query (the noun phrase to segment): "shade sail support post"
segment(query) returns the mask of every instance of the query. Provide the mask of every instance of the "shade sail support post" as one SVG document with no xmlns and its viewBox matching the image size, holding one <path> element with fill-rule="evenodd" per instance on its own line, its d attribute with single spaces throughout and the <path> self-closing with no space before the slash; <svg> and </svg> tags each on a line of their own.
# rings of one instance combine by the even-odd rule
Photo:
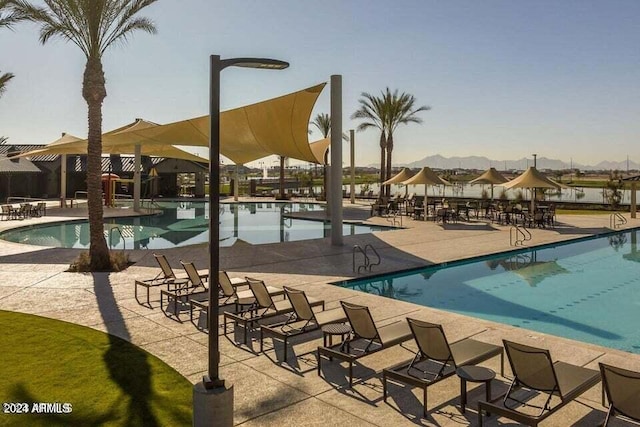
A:
<svg viewBox="0 0 640 427">
<path fill-rule="evenodd" d="M 355 132 L 352 128 L 350 131 L 350 192 L 350 203 L 355 205 Z"/>
<path fill-rule="evenodd" d="M 136 144 L 134 148 L 134 153 L 135 157 L 134 162 L 134 212 L 140 212 L 141 181 L 141 144 Z"/>
<path fill-rule="evenodd" d="M 61 207 L 64 208 L 66 207 L 67 182 L 67 155 L 64 153 L 61 157 L 61 168 L 60 187 L 60 191 Z"/>
<path fill-rule="evenodd" d="M 235 171 L 234 186 L 233 191 L 234 197 L 234 201 L 238 202 L 239 182 L 239 171 L 240 165 L 236 163 L 235 167 Z"/>
<path fill-rule="evenodd" d="M 331 169 L 330 190 L 328 195 L 331 201 L 331 244 L 334 246 L 343 246 L 343 234 L 342 224 L 343 220 L 342 203 L 342 75 L 331 75 L 331 81 L 330 113 L 331 121 Z"/>
<path fill-rule="evenodd" d="M 631 185 L 631 189 L 630 210 L 630 214 L 631 218 L 636 218 L 637 216 L 637 183 L 632 181 Z"/>
</svg>

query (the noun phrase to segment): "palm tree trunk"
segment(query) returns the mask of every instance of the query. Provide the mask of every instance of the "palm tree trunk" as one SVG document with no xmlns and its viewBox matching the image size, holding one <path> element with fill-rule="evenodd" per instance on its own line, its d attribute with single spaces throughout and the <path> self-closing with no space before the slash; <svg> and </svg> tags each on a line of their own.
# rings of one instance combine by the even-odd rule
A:
<svg viewBox="0 0 640 427">
<path fill-rule="evenodd" d="M 387 157 L 386 159 L 387 163 L 386 176 L 386 180 L 390 179 L 392 174 L 392 154 L 394 142 L 393 141 L 393 133 L 389 132 L 386 145 Z M 386 185 L 386 195 L 390 197 L 390 185 Z"/>
<path fill-rule="evenodd" d="M 386 135 L 384 129 L 381 134 L 380 141 L 381 157 L 380 180 L 380 197 L 384 196 L 384 188 L 381 184 L 385 181 L 386 173 L 385 168 L 386 164 L 385 160 L 386 140 Z"/>
<path fill-rule="evenodd" d="M 104 235 L 101 179 L 102 131 L 102 103 L 106 95 L 104 74 L 100 58 L 89 58 L 86 65 L 83 81 L 83 96 L 88 106 L 88 135 L 87 158 L 87 177 L 88 211 L 90 234 L 90 246 L 89 251 L 91 271 L 104 271 L 112 269 L 108 249 Z"/>
</svg>

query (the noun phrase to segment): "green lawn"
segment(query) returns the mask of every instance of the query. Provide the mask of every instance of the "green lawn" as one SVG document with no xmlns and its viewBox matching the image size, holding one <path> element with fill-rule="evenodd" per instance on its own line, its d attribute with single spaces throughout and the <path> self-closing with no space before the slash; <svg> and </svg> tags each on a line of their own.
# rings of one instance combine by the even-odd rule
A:
<svg viewBox="0 0 640 427">
<path fill-rule="evenodd" d="M 122 339 L 85 327 L 32 315 L 4 311 L 0 311 L 0 402 L 4 405 L 0 414 L 0 425 L 31 426 L 174 426 L 191 425 L 192 405 L 192 384 L 159 359 Z M 33 411 L 33 403 L 70 403 L 70 413 L 44 414 L 7 414 L 17 408 L 5 404 L 10 402 L 28 403 L 28 412 Z M 64 413 L 64 405 L 52 408 Z"/>
</svg>

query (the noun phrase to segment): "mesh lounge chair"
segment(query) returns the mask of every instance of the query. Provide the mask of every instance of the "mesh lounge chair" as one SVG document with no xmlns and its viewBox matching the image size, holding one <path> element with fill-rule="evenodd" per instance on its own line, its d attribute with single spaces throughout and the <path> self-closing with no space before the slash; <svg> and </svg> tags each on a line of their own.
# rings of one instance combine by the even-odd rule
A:
<svg viewBox="0 0 640 427">
<path fill-rule="evenodd" d="M 136 300 L 140 305 L 150 308 L 152 308 L 150 300 L 150 288 L 160 286 L 166 285 L 168 291 L 181 288 L 185 288 L 189 286 L 189 279 L 184 277 L 182 278 L 177 278 L 165 256 L 160 254 L 153 254 L 161 269 L 161 271 L 153 279 L 137 280 L 135 282 L 135 290 L 134 292 Z M 142 287 L 146 288 L 146 301 L 141 301 L 138 295 L 138 287 Z"/>
<path fill-rule="evenodd" d="M 219 306 L 223 306 L 234 305 L 237 313 L 242 306 L 253 306 L 256 301 L 253 292 L 249 289 L 238 293 L 237 288 L 244 285 L 248 285 L 247 279 L 235 278 L 230 279 L 228 275 L 225 271 L 219 271 L 219 298 L 218 302 Z M 194 310 L 198 309 L 202 312 L 208 313 L 209 302 L 208 299 L 201 301 L 197 299 L 193 299 L 189 301 L 190 305 L 190 321 L 195 324 L 193 317 Z M 282 288 L 267 286 L 267 291 L 271 297 L 285 294 Z"/>
<path fill-rule="evenodd" d="M 548 350 L 538 348 L 503 340 L 504 345 L 514 378 L 502 402 L 480 402 L 478 408 L 479 425 L 483 426 L 483 411 L 493 414 L 497 414 L 526 425 L 535 426 L 562 407 L 579 396 L 600 381 L 600 373 L 597 371 L 559 361 L 553 362 Z M 512 394 L 517 388 L 524 388 L 549 395 L 542 407 L 534 406 L 516 399 Z M 537 415 L 529 415 L 515 408 L 527 405 L 541 410 Z M 560 400 L 555 406 L 550 406 L 551 400 L 554 395 L 558 396 Z"/>
<path fill-rule="evenodd" d="M 208 290 L 193 263 L 180 261 L 186 272 L 191 285 L 186 287 L 178 288 L 174 290 L 162 290 L 160 302 L 161 309 L 167 316 L 177 321 L 181 321 L 179 317 L 182 306 L 186 304 L 190 306 L 189 302 L 194 300 L 203 301 L 207 300 L 209 296 Z M 167 309 L 164 308 L 164 301 L 165 297 L 167 301 Z M 179 303 L 181 307 L 177 307 Z"/>
<path fill-rule="evenodd" d="M 294 315 L 286 322 L 280 325 L 268 326 L 261 326 L 260 333 L 260 352 L 264 351 L 263 342 L 265 335 L 269 335 L 282 340 L 284 343 L 284 361 L 287 362 L 287 341 L 289 337 L 295 336 L 311 332 L 319 329 L 323 326 L 333 323 L 342 323 L 347 320 L 344 311 L 340 308 L 315 313 L 304 291 L 284 287 L 288 299 L 293 307 Z"/>
<path fill-rule="evenodd" d="M 323 355 L 330 359 L 334 357 L 338 359 L 349 363 L 349 386 L 352 386 L 353 380 L 353 363 L 360 358 L 381 350 L 400 344 L 412 338 L 411 330 L 406 322 L 400 321 L 377 328 L 367 306 L 362 306 L 341 301 L 341 303 L 353 331 L 353 336 L 344 343 L 328 347 L 318 347 L 318 375 L 321 375 L 321 366 Z M 350 344 L 359 339 L 368 341 L 367 345 L 362 349 L 352 351 Z"/>
<path fill-rule="evenodd" d="M 153 253 L 154 256 L 160 267 L 165 278 L 180 279 L 185 279 L 185 277 L 177 277 L 169 263 L 165 255 L 161 254 L 157 254 Z M 198 277 L 202 280 L 206 281 L 209 275 L 208 272 L 196 270 Z"/>
<path fill-rule="evenodd" d="M 294 310 L 289 300 L 285 300 L 274 301 L 269 293 L 268 289 L 263 281 L 254 279 L 247 277 L 247 280 L 256 300 L 256 304 L 254 308 L 237 313 L 224 312 L 224 335 L 227 336 L 227 322 L 229 318 L 235 325 L 242 324 L 244 331 L 244 345 L 248 342 L 247 336 L 249 327 L 262 320 L 282 315 L 289 314 Z M 310 298 L 309 303 L 312 307 L 320 305 L 324 311 L 324 300 L 317 300 Z"/>
<path fill-rule="evenodd" d="M 609 408 L 603 426 L 607 426 L 611 417 L 618 414 L 636 421 L 640 421 L 640 372 L 635 372 L 601 363 L 599 363 L 600 371 L 602 376 L 603 388 L 609 403 Z"/>
<path fill-rule="evenodd" d="M 501 359 L 501 372 L 503 373 L 504 360 L 502 347 L 468 338 L 449 344 L 441 325 L 407 318 L 414 339 L 418 347 L 418 351 L 411 362 L 404 362 L 383 370 L 383 394 L 385 403 L 387 399 L 387 380 L 390 379 L 423 388 L 424 406 L 424 415 L 427 416 L 427 387 L 453 375 L 458 367 L 468 365 L 474 365 L 499 355 Z M 417 366 L 423 362 L 427 362 L 424 370 Z M 429 371 L 428 367 L 434 365 L 436 372 Z"/>
</svg>

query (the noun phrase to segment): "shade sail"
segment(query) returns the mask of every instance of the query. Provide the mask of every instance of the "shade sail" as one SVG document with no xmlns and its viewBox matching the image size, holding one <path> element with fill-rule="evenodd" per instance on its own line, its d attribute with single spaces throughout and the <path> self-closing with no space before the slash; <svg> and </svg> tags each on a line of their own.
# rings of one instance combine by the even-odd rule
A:
<svg viewBox="0 0 640 427">
<path fill-rule="evenodd" d="M 487 170 L 482 174 L 476 178 L 470 181 L 469 184 L 500 184 L 508 182 L 508 179 L 498 172 L 495 168 L 491 167 L 491 168 Z"/>
<path fill-rule="evenodd" d="M 504 187 L 509 189 L 514 188 L 553 188 L 557 189 L 561 187 L 556 183 L 549 179 L 537 170 L 535 167 L 531 166 L 524 173 L 505 184 Z"/>
<path fill-rule="evenodd" d="M 400 172 L 391 178 L 386 181 L 382 183 L 382 185 L 397 184 L 403 183 L 403 181 L 405 181 L 409 179 L 413 176 L 413 174 L 410 169 L 406 168 L 403 168 Z"/>
<path fill-rule="evenodd" d="M 325 138 L 320 140 L 310 143 L 310 147 L 314 157 L 319 161 L 316 163 L 325 164 L 325 152 L 329 149 L 330 143 L 330 138 Z"/>
<path fill-rule="evenodd" d="M 271 155 L 276 155 L 316 163 L 322 163 L 322 159 L 313 154 L 308 141 L 308 125 L 314 105 L 320 93 L 326 84 L 322 83 L 290 94 L 220 113 L 220 153 L 239 165 Z M 137 129 L 125 129 L 121 131 L 103 135 L 103 143 L 105 147 L 136 144 L 198 146 L 209 146 L 209 115 L 167 124 Z"/>
<path fill-rule="evenodd" d="M 69 134 L 63 134 L 62 137 L 43 148 L 20 154 L 20 157 L 26 157 L 40 155 L 47 155 L 54 154 L 59 155 L 66 154 L 70 155 L 87 154 L 87 140 L 81 139 Z M 165 145 L 155 145 L 141 143 L 141 155 L 180 159 L 208 163 L 207 159 L 200 157 L 169 144 Z M 157 124 L 137 118 L 134 122 L 111 131 L 103 135 L 103 153 L 108 154 L 135 154 L 135 144 L 113 144 L 105 143 L 104 140 L 107 135 L 113 135 L 128 129 L 145 129 L 157 126 Z"/>
<path fill-rule="evenodd" d="M 449 182 L 443 179 L 436 174 L 428 167 L 424 167 L 412 177 L 401 182 L 406 185 L 415 184 L 438 185 L 451 185 Z"/>
</svg>

